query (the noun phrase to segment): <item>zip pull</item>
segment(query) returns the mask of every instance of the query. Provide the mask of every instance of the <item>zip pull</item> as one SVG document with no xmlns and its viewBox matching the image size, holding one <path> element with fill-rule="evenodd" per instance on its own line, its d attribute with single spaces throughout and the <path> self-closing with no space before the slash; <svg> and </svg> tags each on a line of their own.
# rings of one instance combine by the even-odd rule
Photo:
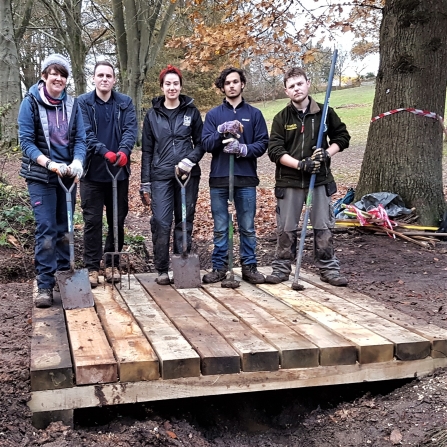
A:
<svg viewBox="0 0 447 447">
<path fill-rule="evenodd" d="M 304 132 L 304 123 L 302 123 L 301 132 L 299 133 L 303 134 Z"/>
</svg>

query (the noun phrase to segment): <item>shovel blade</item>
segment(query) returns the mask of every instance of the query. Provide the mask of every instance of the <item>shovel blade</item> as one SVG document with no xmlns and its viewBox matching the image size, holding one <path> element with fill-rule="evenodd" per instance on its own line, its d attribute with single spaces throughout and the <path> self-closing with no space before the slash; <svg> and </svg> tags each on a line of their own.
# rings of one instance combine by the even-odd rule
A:
<svg viewBox="0 0 447 447">
<path fill-rule="evenodd" d="M 199 258 L 197 254 L 190 254 L 186 256 L 180 255 L 173 255 L 171 259 L 174 279 L 174 284 L 177 289 L 196 288 L 201 287 L 200 266 Z"/>
<path fill-rule="evenodd" d="M 88 277 L 88 270 L 86 269 L 71 271 L 72 270 L 64 271 L 60 271 L 55 273 L 56 280 L 59 286 L 63 307 L 66 310 L 93 307 L 94 305 L 94 299 Z"/>
</svg>

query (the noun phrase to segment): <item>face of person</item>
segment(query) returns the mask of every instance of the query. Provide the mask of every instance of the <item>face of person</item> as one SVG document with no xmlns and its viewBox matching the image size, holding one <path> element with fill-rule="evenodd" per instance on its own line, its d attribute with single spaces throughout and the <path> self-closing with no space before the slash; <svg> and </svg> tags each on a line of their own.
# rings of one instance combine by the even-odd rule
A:
<svg viewBox="0 0 447 447">
<path fill-rule="evenodd" d="M 287 96 L 291 99 L 293 103 L 297 104 L 301 104 L 308 96 L 309 89 L 310 85 L 310 81 L 306 80 L 304 76 L 298 76 L 296 77 L 289 78 L 286 82 L 285 92 Z"/>
<path fill-rule="evenodd" d="M 163 84 L 161 88 L 166 98 L 172 101 L 178 99 L 179 96 L 182 89 L 179 76 L 174 73 L 169 73 L 164 76 Z"/>
<path fill-rule="evenodd" d="M 235 72 L 231 72 L 233 73 L 228 74 L 225 80 L 224 84 L 223 91 L 227 98 L 232 99 L 239 97 L 242 93 L 243 89 L 245 85 L 241 81 L 239 73 Z"/>
<path fill-rule="evenodd" d="M 45 80 L 44 76 L 44 79 L 48 93 L 54 98 L 59 98 L 66 86 L 67 78 L 63 77 L 58 71 L 54 69 L 50 69 Z"/>
<path fill-rule="evenodd" d="M 93 82 L 97 91 L 106 94 L 110 92 L 115 84 L 116 81 L 115 76 L 113 69 L 109 66 L 105 65 L 97 65 L 93 78 Z"/>
</svg>

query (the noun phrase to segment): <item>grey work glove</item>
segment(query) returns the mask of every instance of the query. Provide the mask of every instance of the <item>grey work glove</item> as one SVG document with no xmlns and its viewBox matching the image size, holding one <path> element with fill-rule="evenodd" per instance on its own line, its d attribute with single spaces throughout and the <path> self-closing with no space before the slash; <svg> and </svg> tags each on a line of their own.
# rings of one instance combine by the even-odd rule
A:
<svg viewBox="0 0 447 447">
<path fill-rule="evenodd" d="M 247 153 L 247 145 L 245 144 L 241 144 L 238 140 L 234 138 L 229 138 L 231 139 L 222 140 L 225 145 L 223 151 L 226 153 L 230 154 L 234 154 L 238 156 L 246 157 Z"/>
<path fill-rule="evenodd" d="M 145 183 L 141 183 L 139 193 L 140 191 L 140 195 L 143 205 L 150 206 L 151 200 L 151 182 L 147 182 Z"/>
<path fill-rule="evenodd" d="M 243 131 L 243 125 L 238 120 L 234 120 L 232 121 L 228 121 L 221 124 L 217 127 L 218 132 L 222 134 L 229 133 L 233 135 L 238 138 L 240 137 L 240 133 L 244 132 Z"/>
<path fill-rule="evenodd" d="M 186 180 L 195 164 L 187 158 L 183 158 L 175 167 L 175 171 L 178 178 L 182 180 Z"/>
<path fill-rule="evenodd" d="M 74 159 L 72 163 L 68 166 L 70 173 L 70 177 L 76 177 L 79 179 L 82 177 L 83 173 L 83 168 L 82 163 L 80 160 L 76 159 Z"/>
<path fill-rule="evenodd" d="M 331 158 L 331 156 L 327 150 L 321 148 L 317 148 L 319 149 L 316 149 L 311 157 L 312 160 L 318 161 L 325 164 L 328 163 Z"/>
<path fill-rule="evenodd" d="M 315 174 L 319 172 L 320 170 L 320 162 L 315 160 L 313 160 L 309 157 L 308 157 L 303 160 L 298 161 L 297 169 L 311 174 Z"/>
<path fill-rule="evenodd" d="M 52 161 L 50 161 L 46 166 L 48 170 L 53 172 L 57 174 L 59 177 L 63 177 L 69 174 L 69 167 L 64 163 L 59 163 Z"/>
</svg>

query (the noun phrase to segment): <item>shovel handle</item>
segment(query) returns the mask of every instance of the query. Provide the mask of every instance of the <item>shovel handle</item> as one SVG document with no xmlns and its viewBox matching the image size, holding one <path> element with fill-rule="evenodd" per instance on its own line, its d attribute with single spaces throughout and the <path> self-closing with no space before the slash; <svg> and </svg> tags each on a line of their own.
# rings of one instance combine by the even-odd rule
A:
<svg viewBox="0 0 447 447">
<path fill-rule="evenodd" d="M 181 200 L 182 222 L 182 251 L 183 257 L 187 257 L 187 233 L 186 212 L 186 186 L 190 179 L 191 175 L 188 175 L 187 179 L 183 183 L 177 175 L 174 167 L 174 173 L 175 177 L 181 188 Z"/>
<path fill-rule="evenodd" d="M 71 194 L 76 184 L 76 179 L 74 179 L 72 184 L 69 189 L 66 187 L 61 178 L 58 175 L 58 180 L 60 185 L 64 191 L 66 195 L 67 220 L 68 228 L 69 248 L 70 266 L 70 270 L 74 272 L 74 238 L 73 217 L 73 213 L 72 198 Z"/>
</svg>

